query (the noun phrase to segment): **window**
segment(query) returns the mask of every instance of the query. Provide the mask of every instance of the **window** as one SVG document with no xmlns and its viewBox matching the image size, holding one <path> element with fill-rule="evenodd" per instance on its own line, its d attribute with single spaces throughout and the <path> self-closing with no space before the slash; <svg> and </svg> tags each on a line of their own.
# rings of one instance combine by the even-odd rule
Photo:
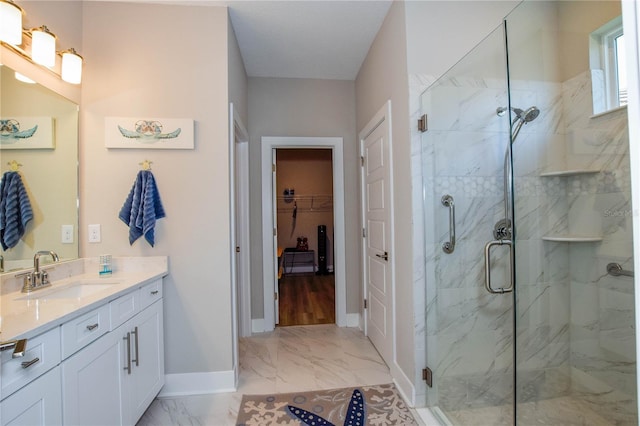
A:
<svg viewBox="0 0 640 426">
<path fill-rule="evenodd" d="M 624 36 L 622 28 L 622 20 L 619 16 L 592 33 L 590 43 L 590 57 L 593 92 L 593 104 L 594 114 L 605 112 L 623 106 L 627 104 L 626 54 L 625 53 Z"/>
<path fill-rule="evenodd" d="M 626 66 L 626 59 L 624 39 L 624 34 L 620 33 L 614 40 L 616 56 L 615 57 L 616 81 L 617 84 L 616 89 L 618 101 L 618 106 L 622 106 L 627 104 L 627 89 Z"/>
</svg>

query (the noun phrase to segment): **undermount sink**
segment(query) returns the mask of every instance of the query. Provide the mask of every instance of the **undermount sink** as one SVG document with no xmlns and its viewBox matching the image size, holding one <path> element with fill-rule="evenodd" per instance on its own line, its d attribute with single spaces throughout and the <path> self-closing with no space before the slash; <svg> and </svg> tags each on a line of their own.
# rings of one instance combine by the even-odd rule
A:
<svg viewBox="0 0 640 426">
<path fill-rule="evenodd" d="M 54 284 L 50 287 L 40 290 L 36 290 L 30 293 L 17 298 L 14 300 L 32 300 L 36 299 L 43 300 L 66 299 L 80 299 L 109 288 L 115 284 L 120 283 L 117 281 L 107 281 L 100 279 L 98 280 L 84 280 L 72 282 L 68 284 L 63 284 L 58 287 Z"/>
</svg>

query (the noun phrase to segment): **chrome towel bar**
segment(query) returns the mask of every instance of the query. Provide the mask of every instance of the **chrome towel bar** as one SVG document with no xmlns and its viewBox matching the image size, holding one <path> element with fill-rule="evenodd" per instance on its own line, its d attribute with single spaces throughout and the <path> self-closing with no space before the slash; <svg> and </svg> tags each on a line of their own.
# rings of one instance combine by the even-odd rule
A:
<svg viewBox="0 0 640 426">
<path fill-rule="evenodd" d="M 447 194 L 442 197 L 441 201 L 444 206 L 449 208 L 449 241 L 443 243 L 442 248 L 445 253 L 450 254 L 455 250 L 455 207 L 454 200 L 452 196 Z"/>
</svg>

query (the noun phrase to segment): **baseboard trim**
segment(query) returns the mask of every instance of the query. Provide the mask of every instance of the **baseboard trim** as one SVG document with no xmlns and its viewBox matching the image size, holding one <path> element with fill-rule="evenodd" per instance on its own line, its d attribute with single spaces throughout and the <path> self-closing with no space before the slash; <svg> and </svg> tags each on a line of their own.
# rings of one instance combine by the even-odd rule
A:
<svg viewBox="0 0 640 426">
<path fill-rule="evenodd" d="M 346 316 L 346 326 L 349 327 L 354 327 L 361 328 L 360 314 L 358 313 L 347 313 Z"/>
<path fill-rule="evenodd" d="M 205 372 L 198 373 L 165 374 L 165 384 L 158 396 L 159 398 L 192 395 L 208 394 L 228 392 L 234 392 L 236 389 L 235 377 L 236 377 L 234 369 L 227 371 Z"/>
<path fill-rule="evenodd" d="M 400 392 L 404 399 L 411 408 L 415 407 L 415 402 L 416 398 L 415 391 L 415 387 L 411 381 L 395 362 L 391 366 L 390 370 L 393 380 L 399 392 Z"/>
<path fill-rule="evenodd" d="M 252 319 L 251 322 L 251 327 L 252 333 L 262 333 L 265 331 L 264 322 L 264 318 L 258 318 L 256 319 Z"/>
</svg>

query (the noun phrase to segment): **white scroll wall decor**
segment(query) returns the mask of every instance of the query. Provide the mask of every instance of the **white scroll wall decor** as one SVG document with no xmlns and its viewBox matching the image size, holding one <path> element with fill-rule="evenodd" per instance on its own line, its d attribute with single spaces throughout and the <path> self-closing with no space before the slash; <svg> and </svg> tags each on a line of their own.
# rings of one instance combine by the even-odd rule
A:
<svg viewBox="0 0 640 426">
<path fill-rule="evenodd" d="M 51 117 L 2 117 L 0 120 L 0 149 L 53 149 L 55 146 L 54 131 L 54 119 Z"/>
<path fill-rule="evenodd" d="M 165 149 L 194 149 L 194 120 L 190 119 L 149 118 L 105 117 L 105 147 L 110 148 Z"/>
</svg>

